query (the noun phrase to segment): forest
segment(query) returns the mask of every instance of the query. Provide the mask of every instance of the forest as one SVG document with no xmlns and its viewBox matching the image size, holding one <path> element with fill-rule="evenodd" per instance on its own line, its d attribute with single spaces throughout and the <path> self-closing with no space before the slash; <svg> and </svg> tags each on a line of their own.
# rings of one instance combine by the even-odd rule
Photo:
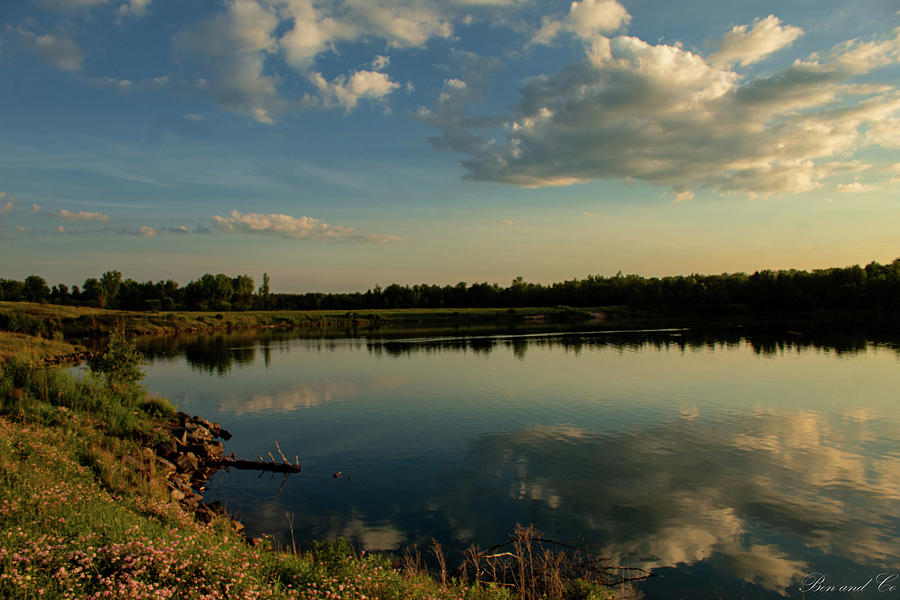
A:
<svg viewBox="0 0 900 600">
<path fill-rule="evenodd" d="M 57 283 L 51 287 L 40 275 L 30 275 L 22 281 L 0 278 L 0 300 L 39 302 L 127 310 L 217 310 L 349 310 L 415 308 L 497 308 L 569 306 L 578 307 L 629 306 L 634 308 L 692 310 L 720 313 L 737 310 L 793 310 L 842 309 L 892 311 L 900 308 L 900 257 L 889 264 L 878 263 L 811 270 L 761 270 L 751 273 L 696 274 L 662 277 L 645 277 L 633 274 L 609 276 L 597 275 L 549 284 L 531 283 L 518 276 L 507 287 L 488 282 L 439 286 L 430 284 L 376 286 L 364 292 L 340 293 L 272 293 L 267 273 L 258 288 L 250 275 L 205 274 L 183 286 L 174 280 L 140 282 L 123 276 L 118 270 L 107 271 L 98 278 L 87 278 L 81 287 Z"/>
</svg>

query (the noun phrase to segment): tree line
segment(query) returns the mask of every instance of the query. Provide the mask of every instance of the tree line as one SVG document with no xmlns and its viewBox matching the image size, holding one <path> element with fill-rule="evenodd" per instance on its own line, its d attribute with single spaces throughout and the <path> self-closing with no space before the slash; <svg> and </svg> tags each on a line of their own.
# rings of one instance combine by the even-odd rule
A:
<svg viewBox="0 0 900 600">
<path fill-rule="evenodd" d="M 900 262 L 899 258 L 888 264 L 870 263 L 864 267 L 858 265 L 814 270 L 762 270 L 751 273 L 696 274 L 664 277 L 645 277 L 619 273 L 614 276 L 590 275 L 584 278 L 548 284 L 531 283 L 518 276 L 506 288 L 496 283 L 460 283 L 444 286 L 425 284 L 376 286 L 364 292 L 340 293 L 271 293 L 269 275 L 264 274 L 262 284 L 257 288 L 252 277 L 245 275 L 205 274 L 183 286 L 172 280 L 141 282 L 123 278 L 119 271 L 107 271 L 98 278 L 88 278 L 81 287 L 58 284 L 51 287 L 38 275 L 27 276 L 24 281 L 0 278 L 0 300 L 26 301 L 130 310 L 349 310 L 412 308 L 508 308 L 531 306 L 569 306 L 573 307 L 626 306 L 651 309 L 664 308 L 726 312 L 740 307 L 759 310 L 863 309 L 900 310 Z"/>
</svg>

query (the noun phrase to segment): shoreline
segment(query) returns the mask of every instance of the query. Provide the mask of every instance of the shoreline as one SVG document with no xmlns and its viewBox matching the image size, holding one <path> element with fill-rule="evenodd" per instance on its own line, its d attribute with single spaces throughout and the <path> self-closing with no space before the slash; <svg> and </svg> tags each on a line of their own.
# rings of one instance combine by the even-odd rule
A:
<svg viewBox="0 0 900 600">
<path fill-rule="evenodd" d="M 417 560 L 394 562 L 378 553 L 360 553 L 345 541 L 327 542 L 305 541 L 306 550 L 271 538 L 247 538 L 242 523 L 217 502 L 203 503 L 202 494 L 206 478 L 221 466 L 211 464 L 224 453 L 220 440 L 231 436 L 221 425 L 178 411 L 164 399 L 148 397 L 142 388 L 115 390 L 96 377 L 79 378 L 61 369 L 14 361 L 0 364 L 0 540 L 0 597 L 13 599 L 101 597 L 127 595 L 134 598 L 171 597 L 298 599 L 403 598 L 413 600 L 510 600 L 520 594 L 508 581 L 475 581 L 434 570 Z M 562 583 L 548 599 L 585 600 L 610 589 L 573 563 L 570 570 L 561 573 L 562 559 L 527 566 L 535 577 L 514 583 L 530 596 L 544 596 L 546 576 Z M 540 543 L 531 527 L 515 533 L 526 543 Z M 513 575 L 522 565 L 509 564 L 504 572 Z M 540 569 L 557 569 L 548 575 Z"/>
</svg>

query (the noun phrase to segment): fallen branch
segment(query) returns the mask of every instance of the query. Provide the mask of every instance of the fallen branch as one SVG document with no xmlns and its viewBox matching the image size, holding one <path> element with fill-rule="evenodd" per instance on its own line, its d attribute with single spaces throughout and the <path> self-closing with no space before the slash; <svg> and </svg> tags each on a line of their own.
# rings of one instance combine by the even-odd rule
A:
<svg viewBox="0 0 900 600">
<path fill-rule="evenodd" d="M 280 463 L 248 460 L 225 457 L 206 460 L 205 464 L 216 467 L 225 467 L 243 470 L 255 470 L 285 473 L 298 473 L 302 471 L 300 466 L 287 463 Z"/>
<path fill-rule="evenodd" d="M 224 457 L 210 458 L 205 461 L 206 465 L 214 467 L 226 467 L 247 470 L 256 470 L 268 472 L 289 473 L 298 473 L 302 470 L 299 464 L 299 459 L 295 459 L 295 464 L 291 464 L 284 455 L 277 441 L 275 441 L 275 446 L 283 461 L 282 463 L 277 463 L 274 458 L 271 452 L 266 452 L 270 458 L 270 462 L 266 462 L 259 454 L 256 461 L 235 458 L 234 453 L 229 457 Z"/>
</svg>

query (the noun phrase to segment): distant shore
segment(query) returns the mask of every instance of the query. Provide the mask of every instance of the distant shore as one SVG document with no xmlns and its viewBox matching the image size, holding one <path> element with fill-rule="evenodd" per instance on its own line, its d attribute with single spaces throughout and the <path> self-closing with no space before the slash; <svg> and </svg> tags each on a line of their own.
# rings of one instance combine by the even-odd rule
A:
<svg viewBox="0 0 900 600">
<path fill-rule="evenodd" d="M 761 313 L 742 306 L 733 306 L 724 311 L 678 310 L 662 307 L 651 309 L 619 306 L 572 308 L 566 307 L 407 309 L 386 309 L 355 312 L 332 310 L 308 311 L 171 311 L 127 311 L 37 303 L 0 301 L 0 362 L 16 357 L 53 364 L 84 359 L 90 345 L 117 329 L 129 336 L 166 336 L 190 333 L 204 333 L 276 328 L 280 329 L 299 328 L 313 335 L 334 335 L 349 332 L 435 332 L 510 329 L 535 330 L 543 327 L 598 326 L 613 329 L 683 327 L 697 328 L 738 326 L 769 323 L 805 325 L 876 326 L 893 330 L 900 328 L 900 316 L 893 311 L 843 310 L 773 311 Z"/>
</svg>

